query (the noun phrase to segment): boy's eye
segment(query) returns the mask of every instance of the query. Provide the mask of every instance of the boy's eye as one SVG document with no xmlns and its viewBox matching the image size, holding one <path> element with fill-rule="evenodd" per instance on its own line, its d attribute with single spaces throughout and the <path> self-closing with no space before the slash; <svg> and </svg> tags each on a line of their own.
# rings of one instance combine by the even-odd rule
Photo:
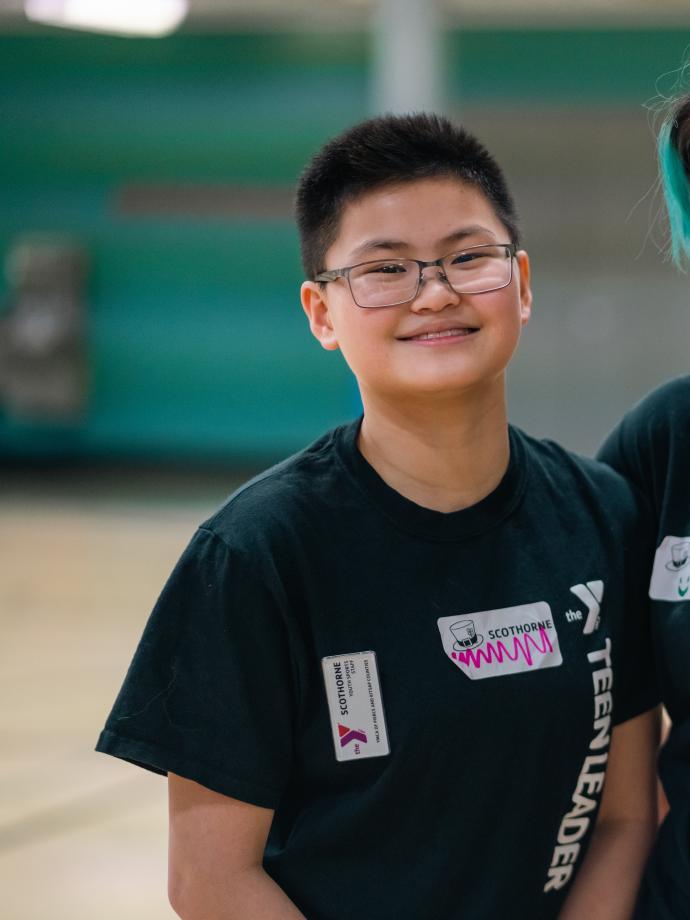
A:
<svg viewBox="0 0 690 920">
<path fill-rule="evenodd" d="M 483 250 L 475 252 L 460 252 L 453 256 L 451 264 L 456 265 L 460 265 L 465 264 L 486 258 L 491 254 Z"/>
<path fill-rule="evenodd" d="M 407 267 L 398 263 L 373 263 L 365 269 L 365 273 L 368 274 L 376 273 L 383 274 L 398 274 L 407 272 Z"/>
<path fill-rule="evenodd" d="M 480 267 L 480 263 L 488 265 L 491 261 L 503 258 L 504 252 L 498 247 L 489 247 L 480 249 L 468 251 L 462 251 L 451 255 L 449 258 L 450 265 L 461 267 L 469 265 L 476 267 Z"/>
</svg>

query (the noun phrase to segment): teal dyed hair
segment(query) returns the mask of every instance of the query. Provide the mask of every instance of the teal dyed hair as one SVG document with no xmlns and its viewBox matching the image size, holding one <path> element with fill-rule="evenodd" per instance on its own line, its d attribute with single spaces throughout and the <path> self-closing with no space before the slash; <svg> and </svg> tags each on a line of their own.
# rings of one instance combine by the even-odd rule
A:
<svg viewBox="0 0 690 920">
<path fill-rule="evenodd" d="M 657 149 L 661 182 L 669 219 L 671 258 L 680 269 L 690 260 L 690 185 L 684 164 L 677 148 L 678 134 L 678 125 L 677 118 L 678 106 L 664 119 L 658 134 Z"/>
</svg>

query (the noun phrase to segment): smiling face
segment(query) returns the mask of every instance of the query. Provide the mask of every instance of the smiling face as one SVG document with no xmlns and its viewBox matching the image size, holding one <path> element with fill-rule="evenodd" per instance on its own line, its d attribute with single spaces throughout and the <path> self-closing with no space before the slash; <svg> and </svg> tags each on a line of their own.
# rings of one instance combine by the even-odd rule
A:
<svg viewBox="0 0 690 920">
<path fill-rule="evenodd" d="M 340 278 L 323 286 L 309 280 L 302 285 L 302 302 L 313 333 L 325 349 L 340 349 L 359 383 L 365 405 L 369 396 L 395 400 L 423 396 L 451 396 L 479 386 L 502 386 L 504 372 L 530 314 L 529 264 L 526 253 L 519 252 L 513 262 L 513 279 L 506 288 L 481 294 L 457 294 L 441 279 L 435 266 L 425 269 L 424 282 L 416 298 L 407 304 L 365 310 L 354 304 L 346 278 Z M 509 235 L 488 200 L 478 189 L 453 178 L 437 177 L 377 188 L 345 206 L 337 239 L 326 254 L 325 269 L 330 270 L 380 258 L 410 258 L 432 261 L 455 251 L 480 244 L 510 242 Z"/>
</svg>

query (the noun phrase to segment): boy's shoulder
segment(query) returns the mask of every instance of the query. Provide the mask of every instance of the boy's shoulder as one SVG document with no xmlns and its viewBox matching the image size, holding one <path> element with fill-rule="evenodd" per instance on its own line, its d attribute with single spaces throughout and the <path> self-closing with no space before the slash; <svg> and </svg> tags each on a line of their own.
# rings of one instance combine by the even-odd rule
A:
<svg viewBox="0 0 690 920">
<path fill-rule="evenodd" d="M 603 510 L 611 509 L 619 516 L 626 510 L 635 511 L 639 507 L 640 496 L 628 480 L 614 469 L 599 460 L 574 452 L 549 439 L 541 439 L 519 432 L 528 453 L 530 467 L 538 473 L 541 481 L 547 483 L 553 494 L 560 494 L 562 502 L 587 496 L 598 502 Z"/>
<path fill-rule="evenodd" d="M 671 380 L 655 389 L 629 410 L 610 434 L 598 452 L 598 456 L 606 462 L 632 476 L 636 481 L 648 479 L 649 470 L 667 467 L 674 457 L 688 457 L 690 450 L 690 375 Z"/>
<path fill-rule="evenodd" d="M 666 382 L 641 399 L 627 414 L 624 421 L 629 425 L 634 423 L 637 427 L 652 429 L 666 429 L 681 423 L 687 425 L 690 420 L 690 374 Z"/>
<path fill-rule="evenodd" d="M 669 409 L 687 409 L 690 398 L 690 375 L 686 375 L 674 378 L 657 387 L 642 399 L 635 408 L 650 407 Z"/>
<path fill-rule="evenodd" d="M 342 473 L 338 458 L 338 444 L 355 422 L 330 430 L 308 446 L 255 476 L 237 489 L 201 526 L 230 545 L 245 543 L 248 536 L 259 536 L 270 539 L 271 535 L 279 536 L 296 527 L 306 514 L 311 514 L 336 499 Z"/>
</svg>

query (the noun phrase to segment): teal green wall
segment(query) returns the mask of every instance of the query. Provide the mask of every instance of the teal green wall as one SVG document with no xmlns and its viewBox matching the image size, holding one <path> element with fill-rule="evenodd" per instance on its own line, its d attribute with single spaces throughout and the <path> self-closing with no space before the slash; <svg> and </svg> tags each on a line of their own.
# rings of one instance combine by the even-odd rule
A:
<svg viewBox="0 0 690 920">
<path fill-rule="evenodd" d="M 88 338 L 92 371 L 91 400 L 84 420 L 69 426 L 29 425 L 0 412 L 0 456 L 42 456 L 225 457 L 239 461 L 279 457 L 356 410 L 354 387 L 340 357 L 322 352 L 309 335 L 298 303 L 300 272 L 296 237 L 290 221 L 223 217 L 203 218 L 123 215 L 116 206 L 117 191 L 127 182 L 202 182 L 292 185 L 308 155 L 329 135 L 367 113 L 369 56 L 365 35 L 180 35 L 156 42 L 48 33 L 0 36 L 0 253 L 5 254 L 12 239 L 25 232 L 67 232 L 84 241 L 91 255 Z M 544 104 L 637 106 L 653 94 L 656 77 L 678 65 L 690 34 L 672 30 L 616 32 L 482 31 L 448 34 L 448 83 L 451 106 L 482 106 L 534 108 Z"/>
</svg>

